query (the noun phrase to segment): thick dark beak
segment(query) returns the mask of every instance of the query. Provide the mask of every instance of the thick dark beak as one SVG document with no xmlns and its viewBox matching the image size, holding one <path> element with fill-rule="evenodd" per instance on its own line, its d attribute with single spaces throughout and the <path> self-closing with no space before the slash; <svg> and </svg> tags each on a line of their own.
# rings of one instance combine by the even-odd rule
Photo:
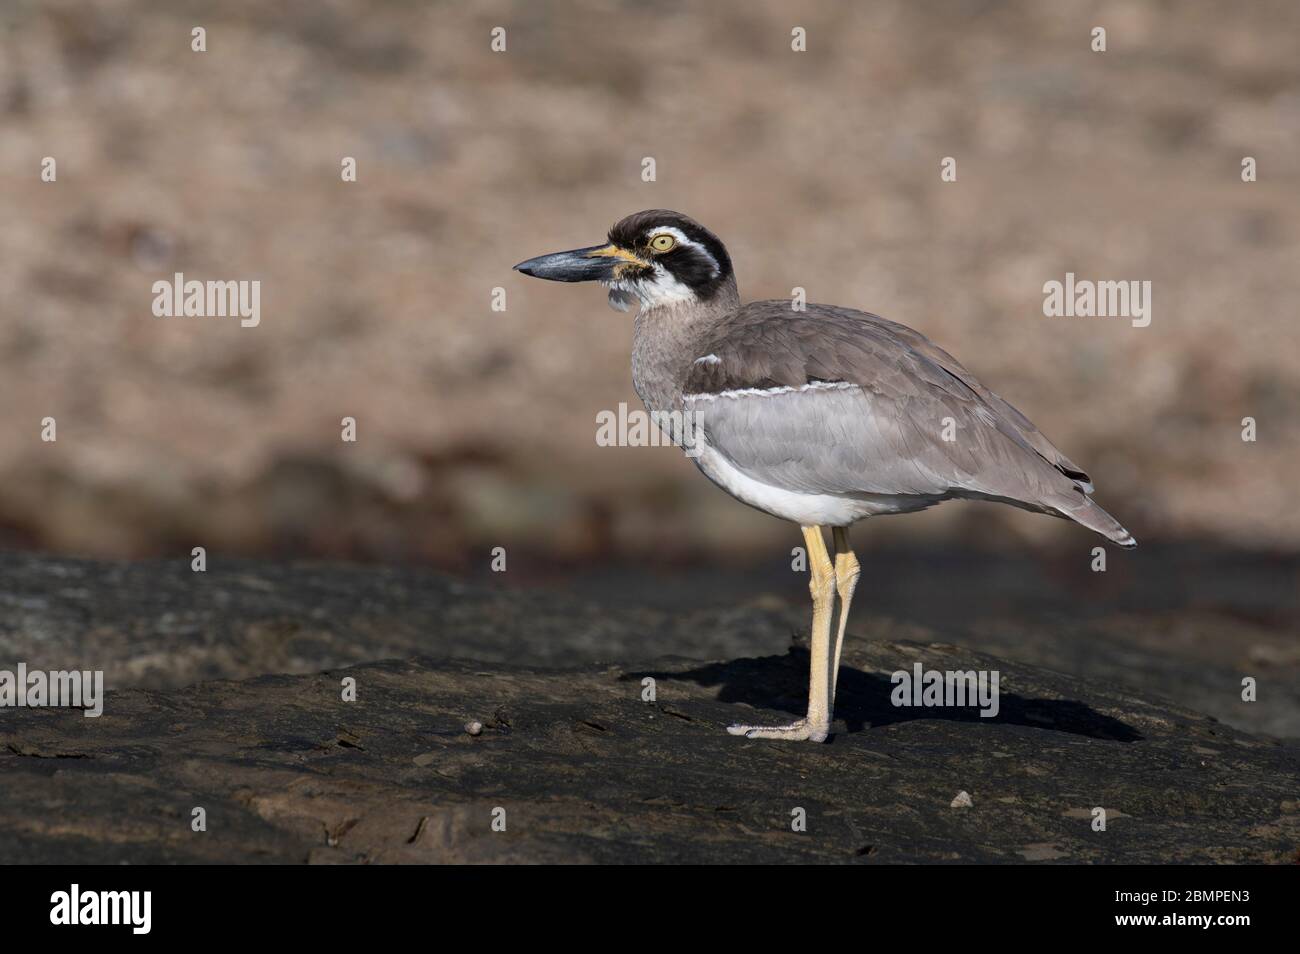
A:
<svg viewBox="0 0 1300 954">
<path fill-rule="evenodd" d="M 514 269 L 530 276 L 548 280 L 565 282 L 610 281 L 615 277 L 615 270 L 618 266 L 633 263 L 644 265 L 642 261 L 630 253 L 611 245 L 603 245 L 561 252 L 536 257 L 515 265 Z"/>
</svg>

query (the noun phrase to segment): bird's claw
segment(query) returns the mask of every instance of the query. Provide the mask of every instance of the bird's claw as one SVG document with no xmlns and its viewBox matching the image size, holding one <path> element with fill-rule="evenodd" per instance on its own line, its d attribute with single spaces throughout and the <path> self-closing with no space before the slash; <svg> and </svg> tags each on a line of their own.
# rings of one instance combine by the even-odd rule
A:
<svg viewBox="0 0 1300 954">
<path fill-rule="evenodd" d="M 801 719 L 788 725 L 764 727 L 763 726 L 733 725 L 727 727 L 727 733 L 751 739 L 768 739 L 824 742 L 829 733 L 829 726 L 810 726 L 807 719 Z"/>
</svg>

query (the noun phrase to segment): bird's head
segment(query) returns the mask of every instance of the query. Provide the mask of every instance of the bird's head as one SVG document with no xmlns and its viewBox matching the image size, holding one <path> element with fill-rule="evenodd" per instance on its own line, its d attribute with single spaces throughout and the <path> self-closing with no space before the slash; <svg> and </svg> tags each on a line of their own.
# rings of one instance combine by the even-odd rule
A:
<svg viewBox="0 0 1300 954">
<path fill-rule="evenodd" d="M 731 263 L 727 251 L 715 235 L 686 215 L 668 210 L 646 210 L 625 217 L 609 230 L 607 244 L 543 255 L 520 263 L 513 268 L 527 275 L 548 280 L 571 282 L 598 281 L 609 289 L 610 305 L 625 312 L 634 300 L 648 308 L 708 302 L 726 287 L 734 287 Z"/>
</svg>

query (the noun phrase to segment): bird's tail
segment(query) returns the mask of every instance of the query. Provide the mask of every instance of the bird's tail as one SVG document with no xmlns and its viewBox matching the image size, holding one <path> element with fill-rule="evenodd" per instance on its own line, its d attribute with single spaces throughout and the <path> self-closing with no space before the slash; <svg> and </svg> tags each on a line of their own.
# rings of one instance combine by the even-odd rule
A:
<svg viewBox="0 0 1300 954">
<path fill-rule="evenodd" d="M 1116 544 L 1127 549 L 1131 549 L 1137 547 L 1137 540 L 1118 521 L 1089 497 L 1084 495 L 1080 504 L 1058 508 L 1063 515 L 1109 539 Z"/>
</svg>

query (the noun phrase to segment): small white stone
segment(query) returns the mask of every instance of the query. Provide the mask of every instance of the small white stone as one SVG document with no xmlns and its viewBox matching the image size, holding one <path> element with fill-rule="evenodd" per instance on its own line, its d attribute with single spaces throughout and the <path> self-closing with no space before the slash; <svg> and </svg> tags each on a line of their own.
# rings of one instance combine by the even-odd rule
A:
<svg viewBox="0 0 1300 954">
<path fill-rule="evenodd" d="M 951 802 L 950 807 L 955 808 L 968 808 L 974 806 L 971 797 L 965 790 L 961 790 Z"/>
<path fill-rule="evenodd" d="M 464 728 L 467 733 L 472 736 L 477 736 L 481 734 L 483 729 L 482 723 L 477 721 L 470 721 L 465 724 Z"/>
</svg>

